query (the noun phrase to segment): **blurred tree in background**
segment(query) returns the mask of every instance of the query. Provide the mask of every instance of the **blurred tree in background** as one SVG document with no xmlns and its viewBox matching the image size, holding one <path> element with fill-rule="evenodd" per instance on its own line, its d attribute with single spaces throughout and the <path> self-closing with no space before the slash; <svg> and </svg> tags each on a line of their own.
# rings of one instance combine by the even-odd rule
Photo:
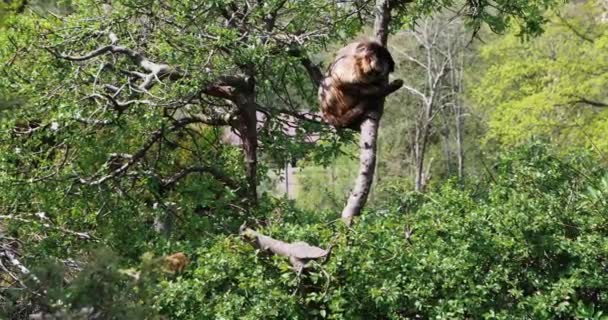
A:
<svg viewBox="0 0 608 320">
<path fill-rule="evenodd" d="M 527 143 L 531 138 L 546 139 L 559 146 L 565 153 L 580 147 L 590 148 L 603 155 L 608 149 L 605 137 L 608 130 L 606 107 L 606 64 L 608 60 L 605 47 L 608 40 L 606 31 L 608 26 L 605 19 L 606 8 L 597 1 L 588 1 L 568 6 L 549 16 L 551 22 L 546 27 L 546 32 L 534 41 L 522 43 L 517 37 L 516 30 L 503 37 L 496 38 L 481 49 L 480 55 L 484 62 L 485 69 L 478 85 L 472 92 L 479 113 L 487 119 L 488 130 L 485 141 L 493 147 L 508 147 Z"/>
</svg>

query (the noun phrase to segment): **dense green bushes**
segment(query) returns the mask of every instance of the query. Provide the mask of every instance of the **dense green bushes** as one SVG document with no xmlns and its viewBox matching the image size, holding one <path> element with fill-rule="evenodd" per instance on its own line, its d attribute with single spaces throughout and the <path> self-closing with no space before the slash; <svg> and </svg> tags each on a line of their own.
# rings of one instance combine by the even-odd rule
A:
<svg viewBox="0 0 608 320">
<path fill-rule="evenodd" d="M 236 236 L 218 236 L 190 253 L 195 259 L 184 275 L 159 281 L 145 304 L 171 319 L 241 318 L 250 319 L 281 318 L 380 319 L 431 318 L 546 319 L 599 318 L 608 308 L 608 213 L 607 209 L 608 171 L 595 165 L 591 158 L 584 155 L 557 157 L 541 145 L 532 145 L 501 156 L 486 179 L 473 187 L 463 189 L 454 183 L 447 183 L 437 190 L 426 195 L 403 194 L 385 208 L 370 209 L 348 233 L 340 223 L 323 223 L 327 219 L 286 206 L 278 208 L 281 212 L 264 232 L 285 240 L 302 240 L 325 247 L 333 244 L 332 254 L 326 264 L 313 266 L 308 274 L 299 278 L 290 270 L 285 259 L 259 255 Z M 73 288 L 67 295 L 82 295 L 82 289 Z M 99 290 L 92 286 L 89 294 L 97 295 Z M 125 300 L 138 296 L 122 294 Z"/>
</svg>

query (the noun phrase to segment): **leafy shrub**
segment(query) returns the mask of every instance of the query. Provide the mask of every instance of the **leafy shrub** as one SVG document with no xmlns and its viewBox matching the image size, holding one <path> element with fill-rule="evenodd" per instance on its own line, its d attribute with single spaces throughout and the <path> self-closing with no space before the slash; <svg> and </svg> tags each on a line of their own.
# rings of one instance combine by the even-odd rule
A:
<svg viewBox="0 0 608 320">
<path fill-rule="evenodd" d="M 285 240 L 303 240 L 326 247 L 331 243 L 335 244 L 329 263 L 312 267 L 310 273 L 298 279 L 282 258 L 258 256 L 254 250 L 235 237 L 218 237 L 214 245 L 200 249 L 198 259 L 188 276 L 165 284 L 157 302 L 159 309 L 175 319 L 229 318 L 259 319 L 280 318 L 303 319 L 314 317 L 336 319 L 475 318 L 502 319 L 521 318 L 536 319 L 599 318 L 608 307 L 608 275 L 608 224 L 605 198 L 608 191 L 608 172 L 583 155 L 559 158 L 542 146 L 533 145 L 502 156 L 495 165 L 495 173 L 484 183 L 463 190 L 455 184 L 448 183 L 428 195 L 408 195 L 387 209 L 366 213 L 347 235 L 338 224 L 312 224 L 300 226 L 287 215 L 281 225 L 276 223 L 263 232 Z"/>
<path fill-rule="evenodd" d="M 33 276 L 29 277 L 26 290 L 8 290 L 13 305 L 0 305 L 0 315 L 4 315 L 9 319 L 60 319 L 64 320 L 105 319 L 162 319 L 155 310 L 151 308 L 148 302 L 153 296 L 156 281 L 160 275 L 158 265 L 152 257 L 144 257 L 139 273 L 120 268 L 121 260 L 109 248 L 97 248 L 91 255 L 88 262 L 75 274 L 61 262 L 48 259 L 39 263 L 33 271 Z"/>
</svg>

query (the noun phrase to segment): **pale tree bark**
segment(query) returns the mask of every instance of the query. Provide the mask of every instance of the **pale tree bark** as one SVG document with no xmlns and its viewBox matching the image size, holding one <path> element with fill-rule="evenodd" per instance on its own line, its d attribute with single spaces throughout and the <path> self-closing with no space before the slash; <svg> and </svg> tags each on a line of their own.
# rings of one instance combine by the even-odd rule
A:
<svg viewBox="0 0 608 320">
<path fill-rule="evenodd" d="M 262 234 L 243 225 L 239 231 L 240 236 L 247 240 L 256 248 L 262 251 L 266 251 L 278 255 L 288 257 L 293 269 L 299 273 L 304 269 L 309 261 L 328 257 L 330 250 L 326 250 L 315 246 L 312 246 L 307 243 L 302 241 L 290 243 L 274 239 L 268 236 Z"/>
<path fill-rule="evenodd" d="M 455 55 L 452 50 L 448 50 L 447 54 L 451 76 L 450 79 L 452 91 L 452 104 L 455 127 L 456 153 L 457 157 L 457 170 L 458 178 L 462 180 L 464 172 L 464 162 L 465 156 L 464 151 L 465 109 L 463 105 L 461 97 L 464 91 L 464 55 Z"/>
<path fill-rule="evenodd" d="M 362 123 L 360 127 L 361 131 L 359 144 L 360 150 L 360 155 L 359 170 L 352 190 L 341 215 L 343 220 L 347 225 L 351 224 L 354 217 L 359 215 L 367 200 L 374 178 L 376 159 L 378 130 L 380 119 L 383 113 L 385 99 L 383 98 L 377 102 L 377 107 L 367 112 L 366 118 Z M 388 37 L 388 26 L 390 22 L 391 5 L 388 0 L 376 0 L 376 7 L 374 26 L 374 36 L 376 40 L 386 46 Z M 388 78 L 385 82 L 388 83 Z"/>
</svg>

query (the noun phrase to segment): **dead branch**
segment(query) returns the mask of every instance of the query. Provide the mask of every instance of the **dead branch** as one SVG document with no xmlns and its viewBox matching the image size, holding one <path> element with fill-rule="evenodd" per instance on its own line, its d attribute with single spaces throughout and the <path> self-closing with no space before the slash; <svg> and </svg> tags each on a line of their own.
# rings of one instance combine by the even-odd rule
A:
<svg viewBox="0 0 608 320">
<path fill-rule="evenodd" d="M 288 257 L 291 264 L 294 270 L 299 273 L 304 269 L 309 261 L 314 260 L 328 256 L 330 250 L 325 250 L 315 246 L 311 246 L 305 242 L 298 242 L 290 243 L 274 239 L 270 237 L 248 228 L 244 225 L 240 228 L 239 232 L 242 237 L 247 240 L 256 248 L 278 255 Z"/>
</svg>

